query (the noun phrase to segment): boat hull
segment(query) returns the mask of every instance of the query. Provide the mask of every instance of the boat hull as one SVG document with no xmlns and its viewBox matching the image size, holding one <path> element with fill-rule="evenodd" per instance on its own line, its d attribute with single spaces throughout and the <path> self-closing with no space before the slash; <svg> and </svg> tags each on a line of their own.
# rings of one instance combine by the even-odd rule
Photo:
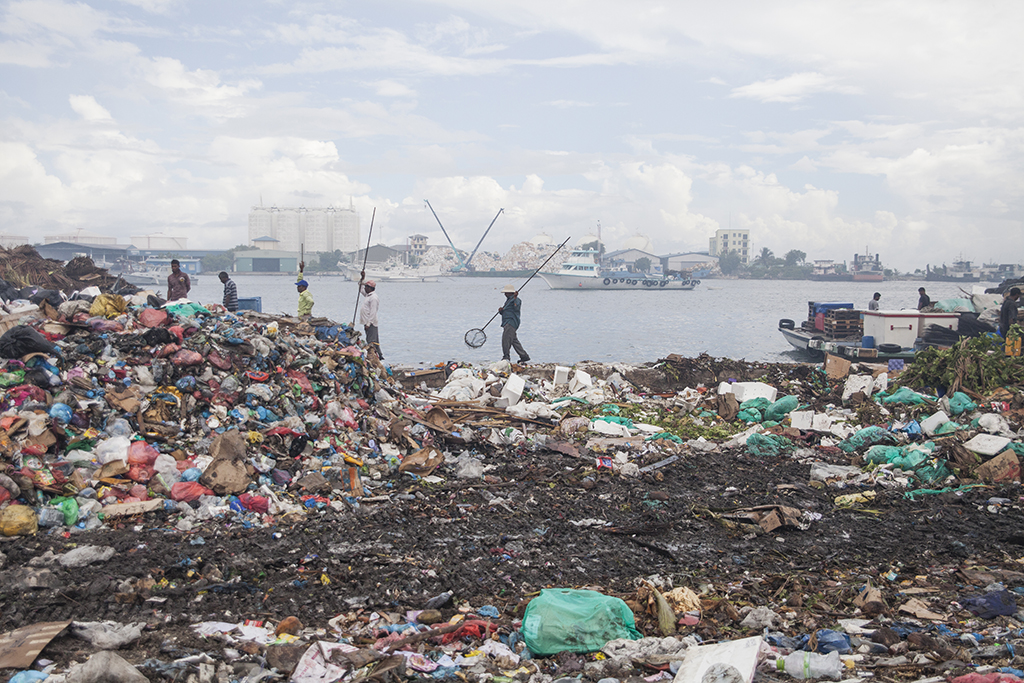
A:
<svg viewBox="0 0 1024 683">
<path fill-rule="evenodd" d="M 377 282 L 400 283 L 406 282 L 410 283 L 423 282 L 437 282 L 441 276 L 441 272 L 432 270 L 426 271 L 418 271 L 415 269 L 399 269 L 401 270 L 389 271 L 366 270 L 366 279 Z M 360 278 L 360 271 L 349 268 L 347 273 L 350 280 L 358 282 Z"/>
<path fill-rule="evenodd" d="M 853 274 L 853 281 L 860 282 L 880 282 L 884 281 L 884 274 L 879 272 L 857 272 Z"/>
<path fill-rule="evenodd" d="M 546 282 L 550 289 L 571 290 L 693 290 L 700 280 L 672 279 L 668 278 L 618 277 L 597 277 L 572 275 L 557 273 L 539 273 L 540 277 Z"/>
<path fill-rule="evenodd" d="M 914 349 L 902 349 L 898 352 L 892 353 L 885 353 L 875 350 L 871 350 L 872 356 L 868 358 L 861 358 L 863 354 L 861 340 L 857 338 L 836 339 L 828 337 L 818 330 L 808 330 L 801 327 L 789 327 L 792 321 L 780 321 L 779 330 L 787 341 L 797 350 L 807 354 L 811 358 L 815 360 L 822 360 L 829 353 L 855 359 L 876 360 L 902 359 L 906 361 L 912 361 L 915 355 Z"/>
</svg>

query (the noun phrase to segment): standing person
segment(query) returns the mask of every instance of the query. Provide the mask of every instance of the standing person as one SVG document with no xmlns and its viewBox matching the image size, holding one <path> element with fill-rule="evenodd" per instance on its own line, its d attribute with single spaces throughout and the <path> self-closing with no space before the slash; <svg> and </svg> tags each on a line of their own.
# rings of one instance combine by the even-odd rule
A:
<svg viewBox="0 0 1024 683">
<path fill-rule="evenodd" d="M 171 260 L 171 272 L 168 276 L 167 281 L 167 300 L 168 302 L 186 298 L 191 287 L 190 279 L 188 275 L 180 270 L 180 262 L 176 259 Z"/>
<path fill-rule="evenodd" d="M 930 297 L 928 296 L 924 287 L 918 288 L 919 295 L 919 299 L 917 309 L 920 310 L 930 305 L 931 301 Z"/>
<path fill-rule="evenodd" d="M 1017 321 L 1018 311 L 1018 304 L 1021 294 L 1021 290 L 1017 287 L 1013 287 L 1005 297 L 1000 310 L 999 334 L 1006 339 L 1010 328 Z"/>
<path fill-rule="evenodd" d="M 879 301 L 881 296 L 879 292 L 875 292 L 873 296 L 872 300 L 870 300 L 868 306 L 868 310 L 873 311 L 879 310 Z"/>
<path fill-rule="evenodd" d="M 299 263 L 300 269 L 296 283 L 298 294 L 298 306 L 297 310 L 300 320 L 308 320 L 311 316 L 311 312 L 315 302 L 311 294 L 308 290 L 308 283 L 304 278 L 304 260 Z"/>
<path fill-rule="evenodd" d="M 224 286 L 223 295 L 223 306 L 230 312 L 237 312 L 238 308 L 238 299 L 236 283 L 230 279 L 227 271 L 221 271 L 218 276 Z"/>
<path fill-rule="evenodd" d="M 360 282 L 365 299 L 360 310 L 359 322 L 364 326 L 367 344 L 373 348 L 379 360 L 384 359 L 379 342 L 378 315 L 379 299 L 375 291 L 375 281 L 371 280 L 364 281 L 366 271 L 362 271 Z"/>
<path fill-rule="evenodd" d="M 503 360 L 510 360 L 510 349 L 514 347 L 519 357 L 519 363 L 526 363 L 531 359 L 518 340 L 517 331 L 520 325 L 521 301 L 517 295 L 517 291 L 513 285 L 506 285 L 502 290 L 506 297 L 506 302 L 498 310 L 502 317 L 501 325 L 503 329 L 502 344 Z"/>
</svg>

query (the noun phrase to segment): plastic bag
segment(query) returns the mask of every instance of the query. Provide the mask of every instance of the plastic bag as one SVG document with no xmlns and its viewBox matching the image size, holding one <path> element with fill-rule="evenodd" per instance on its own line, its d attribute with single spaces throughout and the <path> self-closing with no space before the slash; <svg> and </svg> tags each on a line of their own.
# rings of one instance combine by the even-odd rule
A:
<svg viewBox="0 0 1024 683">
<path fill-rule="evenodd" d="M 63 515 L 64 524 L 67 526 L 73 526 L 79 521 L 79 506 L 77 502 L 74 498 L 64 497 L 55 497 L 50 500 L 50 505 L 59 507 Z"/>
<path fill-rule="evenodd" d="M 893 444 L 897 442 L 895 436 L 883 428 L 876 426 L 870 426 L 857 432 L 853 435 L 839 443 L 837 447 L 848 453 L 876 444 Z"/>
<path fill-rule="evenodd" d="M 145 441 L 133 441 L 129 447 L 128 452 L 128 463 L 131 465 L 152 465 L 160 453 L 151 445 Z"/>
<path fill-rule="evenodd" d="M 771 406 L 773 404 L 767 398 L 761 397 L 748 400 L 739 405 L 740 410 L 755 409 L 762 412 Z"/>
<path fill-rule="evenodd" d="M 880 402 L 886 405 L 897 404 L 917 405 L 925 403 L 925 398 L 908 387 L 901 387 L 891 395 L 880 398 Z"/>
<path fill-rule="evenodd" d="M 794 410 L 800 405 L 797 396 L 784 396 L 773 403 L 764 413 L 764 420 L 779 422 L 788 414 Z"/>
<path fill-rule="evenodd" d="M 611 640 L 619 639 L 638 640 L 643 636 L 636 629 L 633 613 L 623 600 L 589 590 L 559 589 L 542 589 L 539 596 L 531 601 L 525 610 L 521 630 L 525 643 L 534 655 L 548 656 L 564 651 L 585 653 L 598 651 Z"/>
<path fill-rule="evenodd" d="M 961 392 L 955 392 L 949 400 L 949 405 L 952 415 L 957 416 L 965 412 L 970 412 L 977 409 L 977 404 L 972 401 L 969 396 Z"/>
<path fill-rule="evenodd" d="M 139 323 L 143 326 L 149 328 L 161 327 L 167 324 L 169 317 L 166 311 L 152 308 L 144 308 L 139 315 Z"/>
<path fill-rule="evenodd" d="M 746 441 L 747 452 L 756 456 L 779 456 L 791 452 L 796 449 L 794 443 L 785 437 L 767 434 L 752 434 Z"/>
<path fill-rule="evenodd" d="M 17 325 L 0 336 L 0 357 L 11 359 L 20 358 L 31 353 L 37 353 L 53 354 L 56 350 L 55 345 L 34 329 L 25 325 Z"/>
<path fill-rule="evenodd" d="M 90 307 L 89 312 L 90 316 L 102 316 L 109 319 L 114 318 L 126 311 L 127 303 L 121 295 L 109 294 L 102 294 L 95 298 Z"/>
<path fill-rule="evenodd" d="M 202 354 L 189 349 L 180 349 L 172 356 L 172 363 L 177 366 L 192 366 L 202 364 L 203 360 Z"/>
<path fill-rule="evenodd" d="M 832 652 L 837 652 L 840 654 L 848 654 L 852 652 L 850 637 L 847 634 L 827 629 L 819 629 L 815 635 L 817 643 L 816 650 L 817 652 L 826 654 Z"/>
<path fill-rule="evenodd" d="M 736 417 L 739 420 L 750 423 L 761 422 L 763 417 L 760 411 L 755 408 L 748 408 L 740 411 Z"/>
<path fill-rule="evenodd" d="M 122 460 L 127 462 L 130 443 L 129 439 L 125 436 L 115 436 L 99 443 L 94 452 L 97 459 L 101 464 L 106 464 L 114 460 Z"/>
<path fill-rule="evenodd" d="M 182 502 L 190 502 L 196 500 L 204 495 L 213 495 L 213 491 L 203 486 L 197 482 L 191 482 L 183 481 L 174 484 L 171 488 L 171 500 Z"/>
<path fill-rule="evenodd" d="M 35 534 L 38 530 L 38 519 L 36 513 L 31 507 L 24 505 L 10 505 L 0 513 L 0 533 L 6 536 L 29 535 Z"/>
</svg>

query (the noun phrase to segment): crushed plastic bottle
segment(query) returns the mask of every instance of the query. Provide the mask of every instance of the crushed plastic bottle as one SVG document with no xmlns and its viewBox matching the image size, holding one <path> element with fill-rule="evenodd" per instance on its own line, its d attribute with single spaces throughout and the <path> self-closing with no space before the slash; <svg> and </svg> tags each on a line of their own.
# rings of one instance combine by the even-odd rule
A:
<svg viewBox="0 0 1024 683">
<path fill-rule="evenodd" d="M 783 671 L 795 679 L 810 679 L 827 678 L 838 681 L 841 677 L 842 664 L 838 652 L 834 651 L 824 655 L 815 652 L 801 651 L 796 651 L 776 660 L 776 667 L 778 671 Z"/>
</svg>

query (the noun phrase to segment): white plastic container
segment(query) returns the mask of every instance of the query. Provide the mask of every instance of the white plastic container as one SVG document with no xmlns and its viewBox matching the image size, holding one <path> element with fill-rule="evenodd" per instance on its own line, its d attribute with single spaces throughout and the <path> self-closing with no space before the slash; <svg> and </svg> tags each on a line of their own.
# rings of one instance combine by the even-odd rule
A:
<svg viewBox="0 0 1024 683">
<path fill-rule="evenodd" d="M 839 653 L 834 651 L 824 655 L 816 652 L 796 651 L 776 660 L 776 667 L 778 671 L 783 671 L 794 678 L 801 679 L 810 679 L 827 678 L 838 681 L 841 677 L 842 665 Z"/>
</svg>

